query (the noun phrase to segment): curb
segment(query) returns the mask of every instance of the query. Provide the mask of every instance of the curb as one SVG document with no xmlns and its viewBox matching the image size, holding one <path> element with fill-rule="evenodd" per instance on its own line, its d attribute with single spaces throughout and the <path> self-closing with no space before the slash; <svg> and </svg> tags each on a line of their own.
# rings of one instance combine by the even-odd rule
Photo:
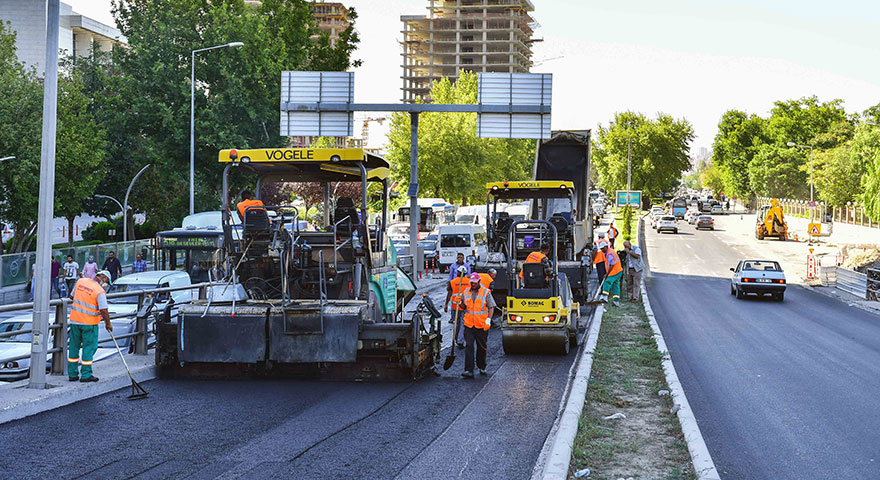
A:
<svg viewBox="0 0 880 480">
<path fill-rule="evenodd" d="M 679 406 L 677 414 L 697 478 L 701 480 L 720 480 L 720 477 L 706 445 L 693 412 L 686 397 L 677 375 L 662 333 L 651 308 L 644 279 L 641 285 L 641 290 L 644 308 L 654 334 L 658 349 L 663 357 L 662 363 L 667 383 L 671 391 L 673 402 Z"/>
<path fill-rule="evenodd" d="M 546 454 L 543 466 L 539 466 L 541 462 L 540 457 L 531 479 L 536 480 L 563 480 L 568 478 L 569 469 L 574 441 L 579 427 L 579 420 L 584 404 L 595 350 L 604 311 L 604 307 L 600 305 L 595 308 L 586 336 L 587 340 L 579 359 L 576 360 L 577 370 L 569 384 L 570 391 L 561 412 L 542 449 L 542 458 Z"/>
<path fill-rule="evenodd" d="M 25 399 L 21 402 L 0 407 L 0 425 L 9 422 L 75 403 L 79 401 L 95 397 L 131 386 L 131 382 L 127 373 L 109 378 L 103 378 L 100 382 L 88 384 L 88 388 L 79 388 L 73 391 L 63 388 L 51 388 L 40 391 L 36 391 L 33 397 Z M 140 383 L 156 378 L 154 364 L 132 367 L 131 373 Z M 23 380 L 9 385 L 4 388 L 17 389 L 26 389 L 28 380 Z M 64 383 L 68 382 L 64 376 L 59 376 Z"/>
</svg>

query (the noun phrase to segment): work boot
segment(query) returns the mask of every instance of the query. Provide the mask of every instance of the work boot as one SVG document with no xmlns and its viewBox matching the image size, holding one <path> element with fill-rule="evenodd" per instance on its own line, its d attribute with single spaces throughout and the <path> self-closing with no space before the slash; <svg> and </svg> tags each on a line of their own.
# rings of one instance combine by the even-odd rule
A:
<svg viewBox="0 0 880 480">
<path fill-rule="evenodd" d="M 79 377 L 70 377 L 67 379 L 71 382 L 74 382 L 79 381 Z"/>
<path fill-rule="evenodd" d="M 602 294 L 602 295 L 599 296 L 599 301 L 602 303 L 607 303 L 608 299 L 607 295 Z"/>
<path fill-rule="evenodd" d="M 615 307 L 619 307 L 621 306 L 618 300 L 614 300 L 613 303 L 613 304 Z"/>
<path fill-rule="evenodd" d="M 487 375 L 487 373 L 486 369 L 479 369 L 479 374 L 481 375 L 485 375 L 483 376 Z"/>
<path fill-rule="evenodd" d="M 457 347 L 460 349 L 465 349 L 466 347 L 465 343 L 461 342 L 457 342 Z"/>
<path fill-rule="evenodd" d="M 99 380 L 99 378 L 95 376 L 90 376 L 92 377 L 84 378 L 80 379 L 80 382 L 83 383 L 87 383 L 98 382 Z"/>
<path fill-rule="evenodd" d="M 474 373 L 471 371 L 465 371 L 460 375 L 465 378 L 472 379 L 474 378 Z"/>
</svg>

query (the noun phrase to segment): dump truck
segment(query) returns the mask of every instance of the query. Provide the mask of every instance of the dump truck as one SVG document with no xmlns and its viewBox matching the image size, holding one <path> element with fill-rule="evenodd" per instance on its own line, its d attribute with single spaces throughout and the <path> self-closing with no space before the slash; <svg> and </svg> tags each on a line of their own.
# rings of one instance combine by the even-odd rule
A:
<svg viewBox="0 0 880 480">
<path fill-rule="evenodd" d="M 784 218 L 784 213 L 782 208 L 777 199 L 773 198 L 769 205 L 762 205 L 758 210 L 756 220 L 756 228 L 755 232 L 757 240 L 762 240 L 767 237 L 775 237 L 782 241 L 788 239 L 788 228 Z"/>
<path fill-rule="evenodd" d="M 440 314 L 426 296 L 408 319 L 403 313 L 405 304 L 415 293 L 414 279 L 396 267 L 396 251 L 385 233 L 388 217 L 388 163 L 381 157 L 357 148 L 334 149 L 282 148 L 277 149 L 221 150 L 218 161 L 223 167 L 221 199 L 222 235 L 193 232 L 192 239 L 181 235 L 163 235 L 161 256 L 175 257 L 195 245 L 213 252 L 197 264 L 181 262 L 212 282 L 202 299 L 180 306 L 176 321 L 166 317 L 157 323 L 156 365 L 160 376 L 282 376 L 350 380 L 414 380 L 434 371 L 440 352 Z M 229 195 L 231 182 L 254 185 L 258 200 L 263 186 L 278 182 L 306 184 L 308 191 L 323 191 L 324 218 L 317 228 L 305 228 L 304 215 L 295 205 L 252 205 L 243 210 L 239 225 Z M 368 186 L 382 193 L 383 202 L 375 224 L 368 224 Z M 357 196 L 330 198 L 330 191 L 357 191 Z M 336 188 L 345 183 L 351 188 Z"/>
</svg>

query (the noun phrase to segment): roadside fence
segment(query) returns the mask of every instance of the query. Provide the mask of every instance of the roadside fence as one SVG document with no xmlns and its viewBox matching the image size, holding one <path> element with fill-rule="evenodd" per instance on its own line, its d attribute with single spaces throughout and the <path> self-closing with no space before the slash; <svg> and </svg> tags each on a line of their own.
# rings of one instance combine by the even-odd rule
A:
<svg viewBox="0 0 880 480">
<path fill-rule="evenodd" d="M 813 218 L 825 222 L 829 220 L 836 223 L 850 224 L 872 228 L 880 228 L 880 223 L 873 221 L 865 212 L 864 206 L 857 203 L 847 202 L 846 205 L 838 207 L 829 206 L 825 202 L 817 201 Z M 811 218 L 811 208 L 808 200 L 786 199 L 777 199 L 782 207 L 784 214 L 796 217 Z M 768 197 L 757 197 L 758 205 L 769 204 L 771 199 Z"/>
<path fill-rule="evenodd" d="M 862 273 L 842 267 L 841 266 L 822 266 L 820 269 L 820 280 L 823 285 L 834 286 L 839 289 L 857 296 L 862 299 L 876 300 L 878 292 L 880 292 L 880 272 L 876 269 L 868 269 L 873 271 L 874 278 L 869 283 L 868 274 Z"/>
<path fill-rule="evenodd" d="M 128 319 L 135 324 L 129 333 L 113 332 L 117 341 L 133 338 L 128 348 L 135 354 L 147 355 L 150 332 L 149 327 L 160 317 L 170 315 L 174 307 L 188 302 L 175 303 L 169 294 L 176 291 L 193 290 L 192 298 L 206 299 L 206 288 L 212 284 L 207 282 L 180 287 L 170 287 L 106 294 L 112 310 L 112 299 L 137 296 L 137 309 L 132 314 L 110 314 L 111 323 L 118 324 L 120 319 Z M 67 338 L 68 318 L 72 301 L 68 298 L 50 300 L 50 307 L 54 308 L 54 320 L 50 320 L 49 328 L 50 332 L 48 353 L 51 357 L 50 373 L 56 375 L 66 375 L 68 352 Z M 30 350 L 29 353 L 0 359 L 0 368 L 10 371 L 18 369 L 20 360 L 30 359 Z M 33 328 L 0 332 L 0 339 L 24 335 L 29 338 L 21 341 L 30 345 L 33 333 Z M 154 310 L 148 315 L 141 315 L 144 302 L 153 296 L 157 299 L 167 299 L 160 303 L 161 311 Z M 33 302 L 0 306 L 0 313 L 22 311 L 33 309 Z M 33 368 L 46 368 L 45 365 L 31 365 L 28 377 Z M 99 340 L 99 345 L 108 342 L 112 345 L 112 339 Z M 98 328 L 104 329 L 103 322 Z M 58 334 L 59 330 L 65 334 Z"/>
</svg>

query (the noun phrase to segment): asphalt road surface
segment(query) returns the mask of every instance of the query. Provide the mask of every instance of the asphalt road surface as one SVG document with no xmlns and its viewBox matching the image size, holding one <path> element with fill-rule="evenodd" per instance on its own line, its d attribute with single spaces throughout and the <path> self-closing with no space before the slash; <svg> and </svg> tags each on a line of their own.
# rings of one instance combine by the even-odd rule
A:
<svg viewBox="0 0 880 480">
<path fill-rule="evenodd" d="M 804 287 L 788 284 L 784 303 L 750 297 L 739 301 L 730 294 L 730 268 L 747 256 L 762 258 L 761 243 L 756 240 L 742 245 L 727 245 L 718 232 L 698 231 L 681 221 L 678 235 L 656 233 L 648 227 L 646 233 L 651 274 L 647 282 L 650 299 L 679 376 L 719 472 L 726 479 L 803 479 L 880 478 L 880 353 L 880 317 Z M 716 217 L 716 226 L 723 231 L 727 217 Z"/>
<path fill-rule="evenodd" d="M 34 478 L 280 478 L 293 479 L 342 478 L 373 479 L 528 478 L 557 413 L 575 351 L 567 356 L 504 356 L 501 346 L 499 329 L 490 330 L 488 376 L 462 380 L 463 354 L 457 352 L 455 365 L 438 377 L 429 377 L 415 383 L 343 383 L 287 380 L 192 381 L 156 380 L 143 383 L 150 396 L 143 400 L 127 401 L 122 390 L 0 426 L 0 479 Z M 440 306 L 446 290 L 437 289 L 430 294 Z M 446 345 L 451 337 L 450 325 L 443 321 Z"/>
</svg>

